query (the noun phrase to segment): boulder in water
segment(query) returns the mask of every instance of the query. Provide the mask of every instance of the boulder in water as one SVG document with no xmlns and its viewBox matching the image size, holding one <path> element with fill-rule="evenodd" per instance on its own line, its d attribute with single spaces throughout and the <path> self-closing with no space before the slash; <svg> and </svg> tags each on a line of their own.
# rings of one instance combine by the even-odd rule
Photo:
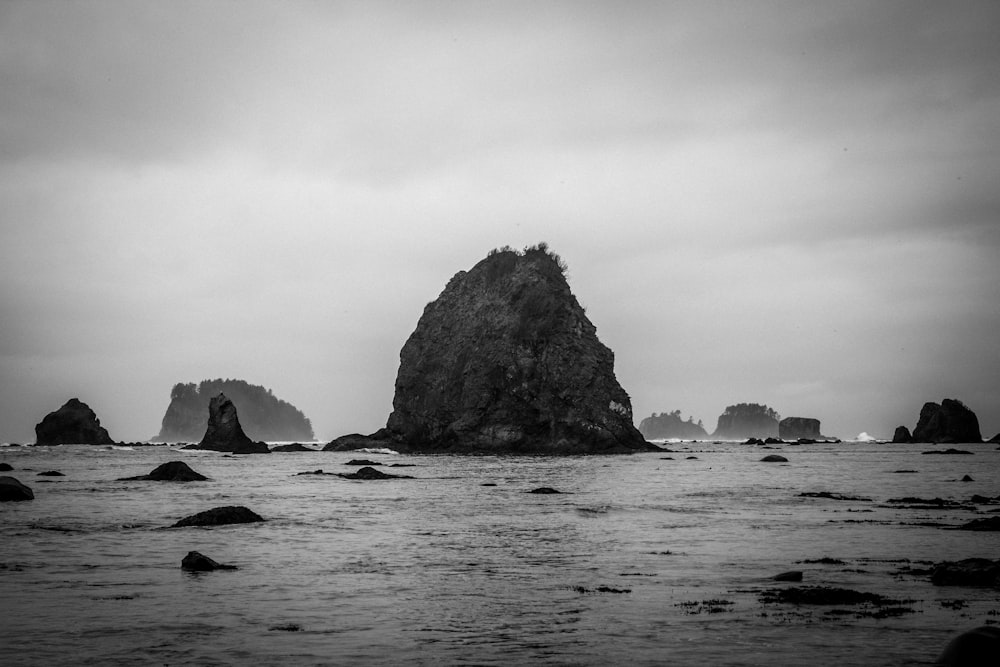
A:
<svg viewBox="0 0 1000 667">
<path fill-rule="evenodd" d="M 13 469 L 13 467 L 9 464 L 5 462 L 0 462 L 0 472 L 5 472 L 14 470 Z"/>
<path fill-rule="evenodd" d="M 119 481 L 174 481 L 178 482 L 201 481 L 209 479 L 190 468 L 185 462 L 179 461 L 172 461 L 160 465 L 148 474 L 134 477 L 121 478 Z"/>
<path fill-rule="evenodd" d="M 244 432 L 239 422 L 236 407 L 224 394 L 221 393 L 211 399 L 209 406 L 208 426 L 204 437 L 198 445 L 185 447 L 185 449 L 196 449 L 217 451 L 238 454 L 269 453 L 270 449 L 264 442 L 253 442 Z"/>
<path fill-rule="evenodd" d="M 788 459 L 786 457 L 779 455 L 769 455 L 762 458 L 760 462 L 788 462 Z"/>
<path fill-rule="evenodd" d="M 48 470 L 50 471 L 45 471 L 37 473 L 37 476 L 54 477 L 61 477 L 66 475 L 60 471 L 52 470 Z"/>
<path fill-rule="evenodd" d="M 183 570 L 194 571 L 235 570 L 236 566 L 221 564 L 206 556 L 196 551 L 190 551 L 182 560 L 181 566 Z"/>
<path fill-rule="evenodd" d="M 974 412 L 967 407 L 960 401 L 953 399 L 944 399 L 940 405 L 933 402 L 925 403 L 921 410 L 918 423 L 912 434 L 914 442 L 947 443 L 977 443 L 982 442 L 978 419 Z"/>
<path fill-rule="evenodd" d="M 40 423 L 35 426 L 36 438 L 36 445 L 84 444 L 91 445 L 110 445 L 115 444 L 105 428 L 100 425 L 100 421 L 90 407 L 76 398 L 72 398 L 59 409 L 46 415 Z"/>
<path fill-rule="evenodd" d="M 982 626 L 960 634 L 949 643 L 937 659 L 934 664 L 941 667 L 996 667 L 1000 653 L 1000 628 L 992 626 Z"/>
<path fill-rule="evenodd" d="M 214 508 L 183 518 L 171 526 L 172 528 L 194 526 L 210 526 L 257 522 L 263 522 L 263 518 L 251 510 L 243 506 L 225 506 Z"/>
<path fill-rule="evenodd" d="M 411 478 L 413 477 L 402 475 L 394 475 L 382 472 L 370 466 L 365 466 L 353 473 L 338 473 L 338 476 L 348 479 L 365 480 L 376 480 L 400 478 Z"/>
<path fill-rule="evenodd" d="M 279 445 L 271 449 L 272 452 L 306 452 L 317 451 L 317 450 L 306 446 L 300 443 L 290 443 L 292 444 Z"/>
<path fill-rule="evenodd" d="M 34 499 L 34 495 L 31 489 L 13 477 L 3 476 L 0 479 L 0 501 L 24 501 Z"/>
</svg>

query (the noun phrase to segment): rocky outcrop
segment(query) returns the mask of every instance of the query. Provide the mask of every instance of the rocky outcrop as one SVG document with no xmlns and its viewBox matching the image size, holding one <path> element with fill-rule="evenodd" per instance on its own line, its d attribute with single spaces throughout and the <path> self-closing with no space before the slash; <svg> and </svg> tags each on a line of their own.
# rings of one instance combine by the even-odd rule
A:
<svg viewBox="0 0 1000 667">
<path fill-rule="evenodd" d="M 91 445 L 110 445 L 114 443 L 107 430 L 100 425 L 100 421 L 90 407 L 76 398 L 72 398 L 59 409 L 46 415 L 40 423 L 35 426 L 36 438 L 36 445 L 84 444 Z"/>
<path fill-rule="evenodd" d="M 5 462 L 0 462 L 0 472 L 12 471 L 13 467 L 9 464 Z"/>
<path fill-rule="evenodd" d="M 236 566 L 221 564 L 206 556 L 196 551 L 191 551 L 182 559 L 181 566 L 184 570 L 201 572 L 219 570 L 236 570 Z"/>
<path fill-rule="evenodd" d="M 933 402 L 926 402 L 921 410 L 918 423 L 912 434 L 913 442 L 952 443 L 983 442 L 978 420 L 974 412 L 967 407 L 960 401 L 953 399 L 944 399 L 940 405 Z"/>
<path fill-rule="evenodd" d="M 122 478 L 117 481 L 174 481 L 178 482 L 201 481 L 209 479 L 193 470 L 185 463 L 181 461 L 172 461 L 163 464 L 157 467 L 148 474 L 139 476 Z"/>
<path fill-rule="evenodd" d="M 0 501 L 21 501 L 32 500 L 34 497 L 32 490 L 14 477 L 4 476 L 0 476 Z"/>
<path fill-rule="evenodd" d="M 337 473 L 338 476 L 346 479 L 361 480 L 405 479 L 409 479 L 413 477 L 402 475 L 395 475 L 382 472 L 370 466 L 365 466 L 352 473 Z"/>
<path fill-rule="evenodd" d="M 271 449 L 272 452 L 307 452 L 318 451 L 317 449 L 311 448 L 300 443 L 291 443 L 288 444 L 276 446 Z"/>
<path fill-rule="evenodd" d="M 208 424 L 204 437 L 198 445 L 190 445 L 184 448 L 227 452 L 236 454 L 269 453 L 269 448 L 265 443 L 252 441 L 244 432 L 240 424 L 235 405 L 223 393 L 213 397 L 209 404 Z"/>
<path fill-rule="evenodd" d="M 943 586 L 986 586 L 991 587 L 1000 585 L 1000 562 L 982 558 L 972 558 L 959 561 L 945 561 L 937 564 L 932 568 L 931 580 L 934 585 Z"/>
<path fill-rule="evenodd" d="M 769 455 L 764 457 L 759 461 L 764 462 L 788 462 L 788 459 L 786 457 L 779 455 Z"/>
<path fill-rule="evenodd" d="M 170 402 L 162 420 L 160 433 L 153 440 L 161 442 L 185 442 L 199 441 L 205 433 L 205 425 L 211 398 L 221 393 L 229 397 L 239 409 L 243 428 L 250 439 L 262 441 L 290 441 L 297 440 L 310 441 L 315 438 L 310 420 L 295 406 L 275 396 L 270 389 L 235 379 L 202 380 L 198 385 L 191 383 L 178 383 L 171 390 Z"/>
<path fill-rule="evenodd" d="M 262 517 L 244 506 L 225 506 L 210 509 L 184 518 L 175 523 L 171 527 L 209 526 L 258 522 L 265 521 Z"/>
<path fill-rule="evenodd" d="M 997 657 L 1000 653 L 1000 628 L 992 626 L 982 626 L 963 633 L 951 640 L 937 659 L 933 664 L 942 667 L 994 667 L 997 663 Z"/>
<path fill-rule="evenodd" d="M 385 446 L 395 450 L 464 453 L 606 454 L 657 451 L 633 425 L 630 398 L 615 379 L 613 352 L 598 340 L 596 330 L 570 290 L 561 260 L 542 245 L 519 252 L 507 249 L 495 251 L 468 271 L 458 271 L 435 301 L 427 305 L 415 329 L 401 350 L 393 406 L 386 428 L 373 435 L 365 446 Z"/>
<path fill-rule="evenodd" d="M 901 425 L 896 428 L 892 439 L 892 443 L 897 444 L 905 444 L 913 442 L 912 435 L 907 427 Z"/>
<path fill-rule="evenodd" d="M 728 406 L 723 413 L 719 416 L 716 429 L 712 437 L 717 439 L 742 440 L 752 437 L 757 438 L 777 437 L 780 415 L 768 406 L 754 403 L 742 403 Z"/>
<path fill-rule="evenodd" d="M 641 434 L 647 439 L 675 439 L 693 440 L 706 439 L 708 436 L 700 421 L 697 423 L 693 423 L 693 417 L 689 417 L 687 421 L 682 420 L 680 410 L 675 410 L 674 412 L 658 414 L 654 413 L 649 417 L 644 418 L 640 423 L 638 428 Z"/>
<path fill-rule="evenodd" d="M 820 433 L 820 421 L 814 418 L 798 417 L 788 417 L 781 420 L 778 424 L 778 438 L 784 440 L 797 440 L 801 439 L 814 440 L 827 440 L 828 438 Z"/>
</svg>

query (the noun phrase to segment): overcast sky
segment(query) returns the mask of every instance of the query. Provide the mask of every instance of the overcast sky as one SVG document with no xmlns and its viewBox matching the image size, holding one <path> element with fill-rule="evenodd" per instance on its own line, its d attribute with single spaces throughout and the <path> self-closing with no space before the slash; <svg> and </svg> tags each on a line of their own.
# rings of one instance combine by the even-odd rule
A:
<svg viewBox="0 0 1000 667">
<path fill-rule="evenodd" d="M 914 428 L 922 403 L 957 397 L 977 412 L 985 438 L 1000 429 L 1000 2 L 359 2 L 12 2 L 0 2 L 0 439 L 33 443 L 35 423 L 74 395 L 89 404 L 116 440 L 141 440 L 157 434 L 173 384 L 227 376 L 266 386 L 304 411 L 322 440 L 385 426 L 401 349 L 423 310 L 456 271 L 470 268 L 493 247 L 547 242 L 569 265 L 570 285 L 616 358 L 616 376 L 631 396 L 636 419 L 677 408 L 713 429 L 727 404 L 765 402 L 784 416 L 816 417 L 827 435 L 889 437 L 899 423 Z"/>
</svg>

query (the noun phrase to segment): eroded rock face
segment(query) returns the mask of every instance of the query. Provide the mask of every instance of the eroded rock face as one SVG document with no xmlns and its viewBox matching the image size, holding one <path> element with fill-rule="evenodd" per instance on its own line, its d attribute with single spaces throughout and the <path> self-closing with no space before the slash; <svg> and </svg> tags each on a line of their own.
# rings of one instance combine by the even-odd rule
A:
<svg viewBox="0 0 1000 667">
<path fill-rule="evenodd" d="M 796 417 L 788 417 L 781 420 L 778 424 L 778 437 L 783 440 L 790 440 L 807 439 L 822 440 L 827 438 L 820 433 L 820 421 L 814 418 Z"/>
<path fill-rule="evenodd" d="M 893 436 L 892 443 L 901 444 L 911 443 L 913 440 L 911 433 L 907 427 L 901 425 L 896 428 Z"/>
<path fill-rule="evenodd" d="M 559 259 L 542 246 L 521 253 L 510 250 L 495 251 L 468 271 L 457 272 L 436 301 L 427 305 L 415 330 L 402 348 L 391 415 L 385 429 L 372 436 L 410 450 L 465 452 L 509 452 L 562 454 L 655 451 L 633 425 L 630 398 L 615 379 L 613 353 L 598 340 L 595 328 L 571 292 Z"/>
<path fill-rule="evenodd" d="M 953 443 L 982 442 L 978 419 L 975 414 L 960 401 L 953 399 L 944 399 L 940 405 L 933 402 L 925 403 L 921 410 L 918 423 L 912 434 L 913 442 Z"/>
<path fill-rule="evenodd" d="M 208 426 L 204 437 L 198 445 L 185 447 L 185 449 L 199 449 L 226 452 L 238 454 L 261 453 L 269 453 L 269 447 L 264 442 L 253 442 L 244 432 L 240 425 L 235 405 L 221 392 L 210 400 Z"/>
<path fill-rule="evenodd" d="M 100 425 L 100 421 L 90 407 L 76 398 L 72 398 L 59 409 L 46 415 L 35 428 L 37 445 L 83 444 L 94 445 L 110 445 L 114 443 L 107 430 Z"/>
</svg>

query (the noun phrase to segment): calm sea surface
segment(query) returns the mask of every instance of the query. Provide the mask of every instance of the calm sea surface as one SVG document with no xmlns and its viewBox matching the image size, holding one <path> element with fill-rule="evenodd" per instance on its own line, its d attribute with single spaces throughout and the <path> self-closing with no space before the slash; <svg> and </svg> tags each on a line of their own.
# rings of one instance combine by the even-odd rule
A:
<svg viewBox="0 0 1000 667">
<path fill-rule="evenodd" d="M 35 493 L 33 502 L 0 503 L 0 658 L 5 666 L 114 664 L 643 665 L 928 665 L 955 633 L 1000 619 L 1000 597 L 995 590 L 934 586 L 903 568 L 928 568 L 928 562 L 976 557 L 1000 558 L 1000 534 L 946 530 L 997 508 L 930 510 L 902 508 L 886 502 L 902 495 L 959 499 L 1000 495 L 1000 452 L 992 445 L 967 445 L 973 456 L 921 456 L 934 446 L 853 443 L 780 447 L 777 451 L 733 444 L 666 444 L 673 452 L 610 457 L 535 458 L 422 456 L 314 452 L 233 457 L 161 446 L 130 449 L 94 447 L 0 448 L 0 456 Z M 811 607 L 761 602 L 763 591 L 804 584 L 843 587 L 901 599 L 899 615 L 882 618 L 867 607 Z M 163 529 L 182 517 L 220 505 L 245 505 L 267 519 L 266 523 L 205 528 Z M 304 471 L 350 472 L 346 462 L 359 457 L 414 466 L 381 469 L 415 478 L 359 482 L 336 477 L 294 476 Z M 169 460 L 183 460 L 212 481 L 196 483 L 121 482 L 117 478 L 143 474 Z M 240 569 L 194 574 L 180 570 L 180 560 L 192 549 Z M 872 502 L 799 497 L 799 493 L 824 491 L 872 498 Z M 771 576 L 794 568 L 805 572 L 802 584 L 773 583 Z M 759 462 L 770 452 L 787 456 L 788 464 Z M 559 489 L 559 496 L 526 493 L 540 485 Z M 38 477 L 46 470 L 61 470 L 65 477 Z"/>
</svg>

